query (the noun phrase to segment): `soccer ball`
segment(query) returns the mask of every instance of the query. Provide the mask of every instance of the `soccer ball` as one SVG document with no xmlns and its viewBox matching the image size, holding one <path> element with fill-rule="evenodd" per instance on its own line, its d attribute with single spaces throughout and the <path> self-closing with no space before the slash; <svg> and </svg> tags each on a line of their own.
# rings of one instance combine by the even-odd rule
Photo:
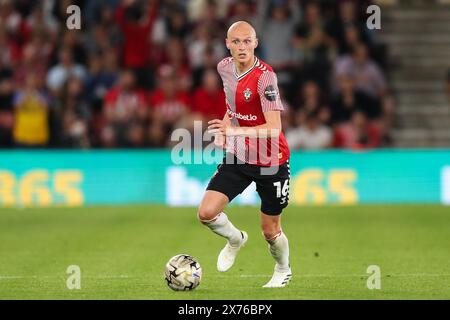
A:
<svg viewBox="0 0 450 320">
<path fill-rule="evenodd" d="M 165 269 L 165 279 L 167 283 L 170 288 L 176 291 L 189 291 L 195 289 L 200 283 L 202 275 L 202 270 L 200 265 L 192 256 L 185 254 L 180 254 L 171 258 L 167 263 Z"/>
</svg>

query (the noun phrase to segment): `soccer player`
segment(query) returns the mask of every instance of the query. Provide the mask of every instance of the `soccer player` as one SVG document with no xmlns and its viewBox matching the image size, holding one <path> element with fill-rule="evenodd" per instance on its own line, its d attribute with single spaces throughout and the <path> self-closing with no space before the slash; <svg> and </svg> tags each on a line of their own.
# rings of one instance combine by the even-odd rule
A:
<svg viewBox="0 0 450 320">
<path fill-rule="evenodd" d="M 288 239 L 282 230 L 280 215 L 288 203 L 289 182 L 290 178 L 289 159 L 290 153 L 281 126 L 280 113 L 283 109 L 277 84 L 277 78 L 272 68 L 253 54 L 258 44 L 255 29 L 248 23 L 241 20 L 231 25 L 227 34 L 226 45 L 232 56 L 222 60 L 217 68 L 222 79 L 226 97 L 227 111 L 222 119 L 216 119 L 209 122 L 208 132 L 215 134 L 215 143 L 225 146 L 226 154 L 223 163 L 219 165 L 208 186 L 198 211 L 199 220 L 217 234 L 227 239 L 227 243 L 219 255 L 217 263 L 218 271 L 225 272 L 231 268 L 239 251 L 247 241 L 248 235 L 234 226 L 223 211 L 227 204 L 246 189 L 252 182 L 256 183 L 258 193 L 261 199 L 261 225 L 263 234 L 269 245 L 269 250 L 276 262 L 272 279 L 263 287 L 284 287 L 291 279 Z"/>
</svg>

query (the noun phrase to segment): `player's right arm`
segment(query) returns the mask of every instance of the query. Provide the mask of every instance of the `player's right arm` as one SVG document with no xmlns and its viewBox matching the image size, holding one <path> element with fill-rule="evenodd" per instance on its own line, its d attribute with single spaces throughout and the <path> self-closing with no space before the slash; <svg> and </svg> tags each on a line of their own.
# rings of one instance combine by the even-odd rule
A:
<svg viewBox="0 0 450 320">
<path fill-rule="evenodd" d="M 229 117 L 227 112 L 226 112 L 223 118 L 223 120 L 226 124 L 231 126 L 231 121 Z"/>
<path fill-rule="evenodd" d="M 218 63 L 217 67 L 217 71 L 221 78 L 222 80 L 223 78 L 223 73 L 225 68 L 231 63 L 233 62 L 232 57 L 226 57 Z M 221 132 L 211 132 L 214 133 L 214 143 L 219 147 L 225 147 L 226 139 L 225 135 Z M 225 112 L 222 122 L 223 123 L 227 126 L 231 126 L 231 121 L 229 117 L 227 112 Z M 224 90 L 225 92 L 225 87 Z"/>
<path fill-rule="evenodd" d="M 214 142 L 216 146 L 224 148 L 226 143 L 226 137 L 224 133 L 222 132 L 217 132 L 215 133 L 214 134 Z M 227 112 L 226 112 L 223 118 L 222 122 L 228 126 L 228 127 L 231 126 L 231 121 L 229 117 Z"/>
<path fill-rule="evenodd" d="M 264 72 L 258 79 L 258 93 L 260 97 L 261 105 L 265 120 L 265 123 L 257 126 L 248 127 L 242 126 L 236 127 L 232 127 L 228 118 L 228 122 L 222 120 L 216 119 L 208 122 L 209 126 L 208 131 L 215 134 L 219 133 L 225 136 L 242 136 L 254 138 L 278 138 L 281 132 L 281 118 L 280 111 L 284 110 L 284 109 L 279 92 L 276 74 L 272 71 L 268 72 Z"/>
</svg>

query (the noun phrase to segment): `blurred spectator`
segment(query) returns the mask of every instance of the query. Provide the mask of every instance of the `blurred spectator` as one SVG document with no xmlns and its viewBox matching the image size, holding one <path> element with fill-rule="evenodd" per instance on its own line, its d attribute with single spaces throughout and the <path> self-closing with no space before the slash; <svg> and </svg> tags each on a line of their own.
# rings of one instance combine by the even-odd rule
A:
<svg viewBox="0 0 450 320">
<path fill-rule="evenodd" d="M 124 60 L 124 66 L 135 70 L 137 77 L 138 85 L 147 88 L 152 85 L 152 81 L 149 70 L 151 53 L 149 40 L 152 28 L 155 21 L 158 10 L 159 0 L 148 2 L 143 2 L 136 0 L 123 0 L 117 9 L 116 14 L 116 20 L 120 27 L 124 37 L 124 46 L 123 50 Z"/>
<path fill-rule="evenodd" d="M 62 48 L 59 53 L 59 63 L 55 66 L 50 69 L 47 78 L 47 85 L 50 90 L 52 90 L 52 93 L 58 96 L 67 79 L 71 77 L 76 77 L 84 80 L 86 76 L 86 70 L 83 65 L 75 63 L 73 57 L 71 50 L 67 48 Z"/>
<path fill-rule="evenodd" d="M 168 12 L 168 16 L 166 19 L 166 32 L 169 37 L 175 37 L 183 39 L 187 38 L 191 34 L 191 30 L 188 23 L 187 18 L 184 13 L 181 9 L 172 10 Z"/>
<path fill-rule="evenodd" d="M 97 54 L 101 52 L 105 52 L 110 50 L 114 50 L 114 49 L 111 43 L 111 35 L 105 27 L 98 25 L 92 28 L 89 35 L 87 35 L 86 44 L 85 44 L 87 55 Z"/>
<path fill-rule="evenodd" d="M 450 102 L 450 71 L 449 69 L 447 73 L 446 84 L 446 93 L 449 100 L 449 104 Z"/>
<path fill-rule="evenodd" d="M 359 149 L 376 148 L 380 146 L 381 138 L 379 130 L 372 124 L 368 120 L 364 113 L 360 111 L 355 111 L 352 115 L 350 121 L 337 127 L 335 135 L 335 146 L 339 148 Z"/>
<path fill-rule="evenodd" d="M 89 28 L 95 27 L 101 20 L 101 24 L 104 24 L 105 21 L 114 18 L 114 11 L 122 0 L 87 0 L 83 10 L 86 23 Z"/>
<path fill-rule="evenodd" d="M 396 102 L 392 96 L 387 96 L 383 101 L 381 115 L 378 120 L 375 121 L 375 123 L 380 132 L 381 137 L 382 141 L 381 142 L 382 146 L 391 146 L 393 141 L 390 130 L 392 128 L 395 116 L 395 108 Z"/>
<path fill-rule="evenodd" d="M 332 123 L 340 123 L 349 121 L 354 111 L 361 111 L 372 120 L 378 118 L 380 115 L 380 109 L 378 101 L 377 101 L 362 91 L 355 89 L 355 81 L 348 75 L 342 74 L 338 79 L 339 92 L 335 94 L 331 102 L 332 116 Z"/>
<path fill-rule="evenodd" d="M 90 106 L 96 109 L 101 109 L 102 102 L 107 92 L 115 83 L 118 77 L 119 69 L 117 62 L 117 57 L 113 51 L 108 51 L 103 56 L 97 55 L 92 55 L 89 59 L 89 72 L 85 82 L 87 91 L 86 93 Z"/>
<path fill-rule="evenodd" d="M 283 130 L 286 131 L 290 129 L 294 126 L 296 126 L 295 119 L 296 112 L 292 107 L 288 100 L 284 99 L 286 95 L 285 88 L 283 87 L 279 87 L 279 93 L 282 98 L 283 96 L 283 101 L 282 101 L 284 109 L 281 113 L 281 121 Z"/>
<path fill-rule="evenodd" d="M 24 47 L 31 46 L 33 47 L 34 54 L 33 55 L 33 59 L 40 62 L 41 65 L 47 69 L 49 68 L 51 61 L 52 55 L 57 52 L 55 40 L 48 37 L 47 33 L 41 28 L 33 29 L 33 30 L 28 41 L 25 43 Z"/>
<path fill-rule="evenodd" d="M 301 14 L 298 1 L 294 0 L 272 2 L 268 0 L 258 1 L 261 12 L 260 11 L 261 20 L 259 25 L 261 44 L 263 46 L 264 58 L 271 66 L 280 72 L 280 68 L 290 67 L 293 63 L 293 57 L 292 38 L 294 34 L 294 27 L 299 21 Z"/>
<path fill-rule="evenodd" d="M 225 95 L 216 71 L 215 69 L 211 69 L 204 72 L 202 86 L 200 87 L 194 92 L 192 100 L 192 111 L 198 114 L 200 118 L 206 121 L 223 118 L 226 111 Z"/>
<path fill-rule="evenodd" d="M 191 68 L 185 46 L 182 40 L 178 38 L 171 38 L 166 44 L 165 54 L 160 61 L 159 65 L 165 65 L 170 67 L 171 71 L 174 75 L 178 83 L 175 85 L 182 91 L 188 92 L 191 91 L 192 85 Z"/>
<path fill-rule="evenodd" d="M 217 63 L 228 54 L 224 44 L 227 28 L 236 20 L 246 20 L 255 25 L 260 42 L 256 54 L 276 68 L 285 110 L 282 114 L 283 127 L 292 137 L 310 135 L 312 145 L 328 125 L 336 129 L 336 142 L 347 140 L 348 132 L 365 131 L 370 137 L 375 130 L 385 146 L 390 141 L 389 132 L 393 122 L 395 101 L 387 93 L 387 86 L 380 66 L 385 66 L 380 45 L 364 27 L 366 1 L 296 0 L 162 0 L 0 0 L 0 146 L 22 145 L 79 148 L 104 147 L 161 148 L 170 146 L 169 138 L 173 129 L 181 127 L 192 130 L 193 120 L 222 118 L 225 112 L 224 92 L 216 71 Z M 73 4 L 80 6 L 82 14 L 82 30 L 66 30 L 67 7 Z M 357 110 L 369 118 L 354 116 Z M 310 148 L 307 142 L 302 148 Z"/>
<path fill-rule="evenodd" d="M 86 95 L 90 107 L 91 115 L 91 128 L 94 135 L 92 143 L 94 145 L 99 145 L 98 137 L 101 136 L 102 125 L 103 105 L 104 99 L 107 93 L 116 82 L 119 74 L 119 67 L 116 53 L 112 50 L 105 52 L 103 56 L 97 55 L 92 55 L 89 60 L 89 72 L 86 81 Z"/>
<path fill-rule="evenodd" d="M 6 31 L 14 37 L 18 37 L 21 30 L 22 24 L 22 17 L 15 9 L 13 0 L 2 0 L 0 3 L 0 25 L 5 27 Z"/>
<path fill-rule="evenodd" d="M 217 63 L 218 59 L 215 55 L 214 48 L 208 45 L 204 50 L 203 52 L 202 59 L 202 64 L 198 65 L 197 67 L 193 68 L 192 75 L 192 79 L 194 88 L 195 88 L 199 87 L 202 83 L 204 71 L 211 69 L 216 69 L 217 67 Z"/>
<path fill-rule="evenodd" d="M 305 125 L 286 131 L 286 137 L 289 147 L 293 150 L 315 150 L 328 148 L 332 146 L 333 139 L 333 135 L 331 129 L 323 125 L 319 119 L 317 110 L 306 114 Z"/>
<path fill-rule="evenodd" d="M 291 129 L 295 128 L 295 122 L 293 118 L 296 114 L 292 109 L 290 106 L 285 104 L 283 112 L 281 114 L 281 119 L 282 127 L 284 132 L 288 132 Z"/>
<path fill-rule="evenodd" d="M 62 135 L 60 136 L 62 146 L 72 148 L 88 148 L 91 146 L 89 136 L 89 127 L 90 109 L 84 90 L 83 84 L 79 78 L 70 78 L 65 84 L 62 95 L 57 104 L 60 114 L 60 118 L 62 119 L 61 128 Z"/>
<path fill-rule="evenodd" d="M 307 82 L 299 86 L 299 91 L 300 95 L 297 100 L 300 109 L 308 112 L 317 111 L 321 107 L 324 102 L 321 95 L 320 88 L 316 82 L 312 81 L 307 81 Z"/>
<path fill-rule="evenodd" d="M 148 107 L 146 101 L 146 97 L 143 91 L 136 88 L 136 81 L 134 73 L 130 70 L 126 70 L 121 73 L 118 85 L 110 90 L 105 97 L 105 105 L 103 109 L 104 122 L 102 131 L 101 142 L 104 147 L 140 147 L 144 145 L 144 131 L 139 129 L 143 127 L 148 119 Z M 138 131 L 142 133 L 141 135 L 136 134 Z"/>
<path fill-rule="evenodd" d="M 304 125 L 305 123 L 306 115 L 313 112 L 317 112 L 319 118 L 322 123 L 327 124 L 330 120 L 330 113 L 329 108 L 325 102 L 325 100 L 321 94 L 321 90 L 317 83 L 313 81 L 308 81 L 300 88 L 299 92 L 302 94 L 297 98 L 298 103 L 300 118 L 299 116 L 300 121 L 297 125 Z"/>
<path fill-rule="evenodd" d="M 256 29 L 258 35 L 260 32 L 258 23 L 258 17 L 256 13 L 255 7 L 257 7 L 256 3 L 254 3 L 258 1 L 246 0 L 237 0 L 232 2 L 229 8 L 228 12 L 228 16 L 227 25 L 230 25 L 238 21 L 246 21 L 253 25 Z"/>
<path fill-rule="evenodd" d="M 226 30 L 225 21 L 227 10 L 227 5 L 226 1 L 212 0 L 191 0 L 188 6 L 188 13 L 191 20 L 195 25 L 201 24 L 207 27 L 211 34 L 213 38 L 224 38 L 224 31 Z"/>
<path fill-rule="evenodd" d="M 186 4 L 187 8 L 188 19 L 196 23 L 207 15 L 213 13 L 213 17 L 215 17 L 219 20 L 225 19 L 230 3 L 230 2 L 234 0 L 221 0 L 223 1 L 217 0 L 191 0 Z"/>
<path fill-rule="evenodd" d="M 32 43 L 28 43 L 24 48 L 23 53 L 23 58 L 18 65 L 15 70 L 14 77 L 14 81 L 16 86 L 21 87 L 25 85 L 27 74 L 32 73 L 41 79 L 45 79 L 48 70 L 45 61 L 39 53 L 39 48 Z"/>
<path fill-rule="evenodd" d="M 190 100 L 189 96 L 186 92 L 179 89 L 175 71 L 170 65 L 163 65 L 159 71 L 159 87 L 150 94 L 150 101 L 153 120 L 151 125 L 161 126 L 166 132 L 170 132 L 175 126 L 177 122 L 187 115 L 190 110 Z"/>
<path fill-rule="evenodd" d="M 13 102 L 14 92 L 12 78 L 12 70 L 7 67 L 2 65 L 0 60 L 0 148 L 5 147 L 12 147 L 12 132 L 14 124 L 14 118 L 13 114 L 14 108 Z"/>
<path fill-rule="evenodd" d="M 338 16 L 332 21 L 331 21 L 328 29 L 330 34 L 336 40 L 340 54 L 348 53 L 351 51 L 352 45 L 358 38 L 358 42 L 363 42 L 370 45 L 370 39 L 364 19 L 361 14 L 362 10 L 358 6 L 358 2 L 354 0 L 343 0 L 338 5 Z"/>
<path fill-rule="evenodd" d="M 318 2 L 310 2 L 306 4 L 304 18 L 300 24 L 296 27 L 293 41 L 301 72 L 298 78 L 308 79 L 312 79 L 319 83 L 321 87 L 327 87 L 327 81 L 330 67 L 330 63 L 329 59 L 330 49 L 334 46 L 334 42 L 327 33 L 327 25 L 322 15 L 320 6 Z"/>
<path fill-rule="evenodd" d="M 24 88 L 19 89 L 14 98 L 15 118 L 13 137 L 15 145 L 21 147 L 45 147 L 49 141 L 50 137 L 49 115 L 50 109 L 50 102 L 49 98 L 42 90 L 42 80 L 36 75 L 31 73 L 27 75 Z"/>
<path fill-rule="evenodd" d="M 346 26 L 343 32 L 343 38 L 339 44 L 339 54 L 342 55 L 347 54 L 351 54 L 353 50 L 353 48 L 357 46 L 358 44 L 362 42 L 359 29 L 353 25 Z"/>
<path fill-rule="evenodd" d="M 21 49 L 18 43 L 14 39 L 3 25 L 0 22 L 0 59 L 4 66 L 5 65 L 16 66 L 19 61 L 20 61 L 21 57 Z"/>
<path fill-rule="evenodd" d="M 387 85 L 381 69 L 374 61 L 370 59 L 368 50 L 366 45 L 360 43 L 353 48 L 352 55 L 345 55 L 337 59 L 335 64 L 334 77 L 335 81 L 334 85 L 337 90 L 338 88 L 337 79 L 341 74 L 349 75 L 354 78 L 357 90 L 360 90 L 374 98 L 379 97 L 384 97 L 387 93 Z"/>
<path fill-rule="evenodd" d="M 58 31 L 58 25 L 56 20 L 51 16 L 45 14 L 44 7 L 43 5 L 36 5 L 33 9 L 30 15 L 29 15 L 24 23 L 23 30 L 24 38 L 28 40 L 31 36 L 35 30 L 40 29 L 39 32 L 45 33 L 48 38 L 55 41 Z"/>
<path fill-rule="evenodd" d="M 14 3 L 16 9 L 19 14 L 21 14 L 22 17 L 25 17 L 29 15 L 39 3 L 38 2 L 40 1 L 30 0 L 15 0 Z M 43 0 L 43 2 L 47 1 L 48 3 L 48 0 Z"/>
<path fill-rule="evenodd" d="M 188 48 L 189 60 L 193 69 L 201 67 L 204 63 L 203 59 L 205 55 L 205 50 L 212 50 L 213 58 L 215 62 L 219 61 L 224 58 L 226 54 L 224 46 L 224 42 L 217 39 L 213 39 L 209 31 L 205 25 L 198 25 L 194 31 L 194 35 L 193 39 L 188 42 Z"/>
<path fill-rule="evenodd" d="M 91 26 L 85 34 L 84 41 L 84 45 L 88 55 L 95 54 L 112 50 L 118 51 L 122 40 L 121 32 L 115 20 L 114 9 L 115 5 L 107 6 L 104 4 L 99 7 L 95 13 L 96 19 L 96 23 Z M 116 3 L 120 0 L 107 0 Z M 98 2 L 100 0 L 94 0 L 92 3 Z M 91 2 L 89 0 L 87 7 Z"/>
</svg>

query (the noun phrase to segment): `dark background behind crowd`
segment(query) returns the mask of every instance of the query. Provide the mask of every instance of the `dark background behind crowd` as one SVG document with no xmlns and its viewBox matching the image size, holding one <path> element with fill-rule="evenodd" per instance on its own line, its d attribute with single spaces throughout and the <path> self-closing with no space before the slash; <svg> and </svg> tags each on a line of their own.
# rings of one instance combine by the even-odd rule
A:
<svg viewBox="0 0 450 320">
<path fill-rule="evenodd" d="M 0 148 L 163 148 L 171 146 L 170 135 L 175 128 L 192 128 L 193 120 L 209 120 L 223 117 L 225 110 L 225 97 L 216 69 L 217 62 L 228 55 L 224 43 L 228 26 L 238 20 L 247 20 L 255 26 L 260 42 L 256 55 L 275 68 L 286 111 L 282 113 L 283 128 L 292 149 L 357 148 L 374 148 L 390 145 L 389 133 L 394 107 L 384 73 L 386 67 L 385 48 L 377 39 L 377 30 L 369 30 L 366 26 L 368 1 L 226 0 L 222 1 L 204 0 L 156 0 L 150 1 L 128 0 L 89 0 L 81 1 L 59 0 L 0 0 Z M 79 5 L 82 13 L 81 30 L 67 30 L 66 21 L 69 16 L 65 10 L 72 4 Z"/>
</svg>

